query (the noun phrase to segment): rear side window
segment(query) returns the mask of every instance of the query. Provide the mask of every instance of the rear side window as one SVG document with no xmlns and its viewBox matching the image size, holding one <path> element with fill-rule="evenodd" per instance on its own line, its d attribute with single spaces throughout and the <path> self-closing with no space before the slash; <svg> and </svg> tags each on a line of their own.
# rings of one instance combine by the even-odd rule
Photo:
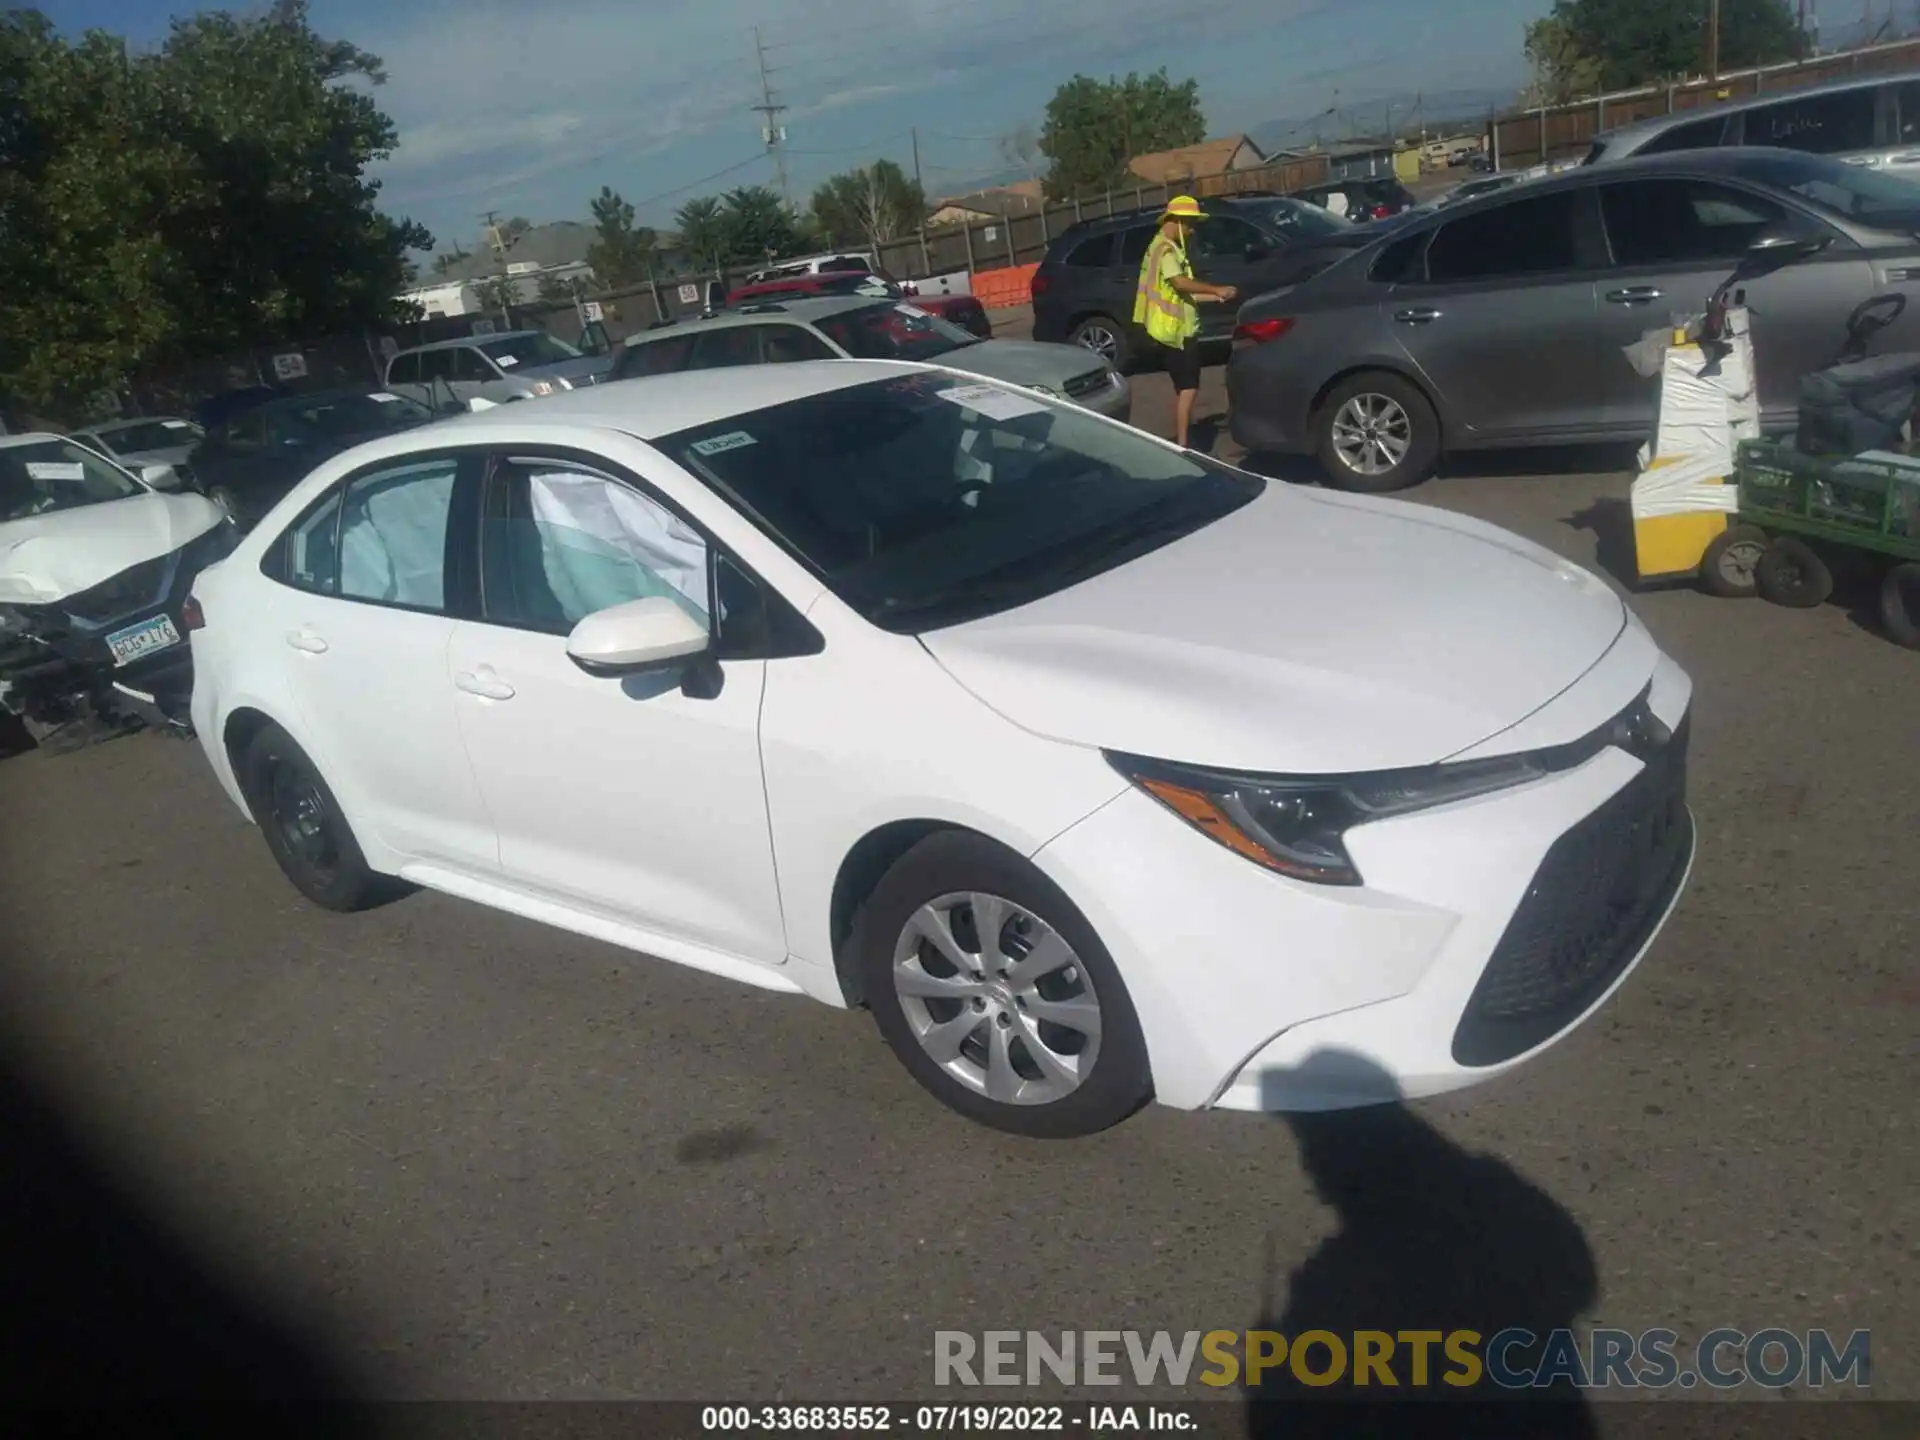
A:
<svg viewBox="0 0 1920 1440">
<path fill-rule="evenodd" d="M 415 609 L 441 610 L 445 601 L 446 543 L 457 462 L 449 458 L 410 463 L 356 478 L 345 490 L 339 535 L 339 577 L 336 590 L 340 596 Z"/>
<path fill-rule="evenodd" d="M 1142 226 L 1121 232 L 1118 247 L 1118 263 L 1124 266 L 1138 267 L 1142 262 L 1155 232 L 1153 226 Z"/>
<path fill-rule="evenodd" d="M 1709 118 L 1675 126 L 1652 139 L 1636 153 L 1651 155 L 1715 147 L 1721 145 L 1726 127 L 1726 116 L 1716 115 Z"/>
<path fill-rule="evenodd" d="M 1428 235 L 1423 231 L 1399 239 L 1386 246 L 1375 259 L 1368 272 L 1370 280 L 1380 283 L 1396 283 L 1418 279 L 1418 263 Z"/>
<path fill-rule="evenodd" d="M 323 504 L 293 526 L 286 535 L 280 573 L 287 583 L 304 590 L 330 595 L 336 593 L 339 575 L 338 525 L 342 493 L 336 490 Z"/>
<path fill-rule="evenodd" d="M 1435 234 L 1427 250 L 1427 279 L 1434 283 L 1496 279 L 1573 270 L 1576 266 L 1574 190 L 1518 199 L 1444 224 Z"/>
<path fill-rule="evenodd" d="M 1794 98 L 1744 112 L 1741 137 L 1743 144 L 1793 149 L 1816 154 L 1833 154 L 1871 148 L 1876 142 L 1876 95 L 1871 88 Z"/>
<path fill-rule="evenodd" d="M 697 370 L 760 364 L 759 327 L 737 326 L 704 332 L 696 338 L 689 369 Z"/>
<path fill-rule="evenodd" d="M 1065 265 L 1076 268 L 1105 268 L 1112 263 L 1115 247 L 1115 237 L 1111 232 L 1084 241 L 1069 251 L 1064 260 Z"/>
<path fill-rule="evenodd" d="M 419 354 L 410 352 L 396 356 L 389 365 L 387 376 L 387 384 L 410 384 L 418 382 L 420 366 Z"/>
<path fill-rule="evenodd" d="M 675 373 L 685 369 L 692 352 L 695 337 L 691 335 L 682 335 L 627 347 L 617 366 L 617 378 L 626 378 Z"/>
</svg>

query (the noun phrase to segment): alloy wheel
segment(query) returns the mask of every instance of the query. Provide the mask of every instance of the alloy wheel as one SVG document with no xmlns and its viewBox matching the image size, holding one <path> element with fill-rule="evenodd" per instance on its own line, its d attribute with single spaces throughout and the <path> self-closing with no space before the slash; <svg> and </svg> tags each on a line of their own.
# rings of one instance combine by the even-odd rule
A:
<svg viewBox="0 0 1920 1440">
<path fill-rule="evenodd" d="M 1112 363 L 1119 351 L 1119 339 L 1108 327 L 1098 324 L 1089 324 L 1078 332 L 1078 343 Z"/>
<path fill-rule="evenodd" d="M 1406 457 L 1413 443 L 1413 422 L 1405 409 L 1391 397 L 1373 391 L 1352 395 L 1335 413 L 1332 423 L 1333 448 L 1343 464 L 1354 473 L 1375 477 L 1395 469 Z"/>
<path fill-rule="evenodd" d="M 1091 1073 L 1099 1055 L 1103 1016 L 1090 974 L 1065 938 L 1038 915 L 1003 897 L 980 892 L 946 894 L 915 910 L 896 941 L 891 969 L 894 987 L 909 1028 L 925 1053 L 951 1077 L 992 1101 L 1023 1106 L 1051 1104 L 1075 1092 Z"/>
</svg>

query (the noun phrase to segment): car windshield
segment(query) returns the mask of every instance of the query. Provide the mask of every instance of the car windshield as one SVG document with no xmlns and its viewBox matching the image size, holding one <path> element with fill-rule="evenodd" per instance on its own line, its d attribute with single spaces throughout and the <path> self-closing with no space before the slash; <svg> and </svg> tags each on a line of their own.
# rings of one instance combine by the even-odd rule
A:
<svg viewBox="0 0 1920 1440">
<path fill-rule="evenodd" d="M 1792 192 L 1815 205 L 1867 225 L 1900 230 L 1920 229 L 1920 185 L 1887 173 L 1818 156 L 1783 152 L 1742 161 L 1738 174 Z"/>
<path fill-rule="evenodd" d="M 432 413 L 417 402 L 385 392 L 324 397 L 276 405 L 269 410 L 270 423 L 291 425 L 322 438 L 333 438 L 395 428 L 432 419 Z"/>
<path fill-rule="evenodd" d="M 189 421 L 177 419 L 157 419 L 118 426 L 95 432 L 94 437 L 114 455 L 125 455 L 191 446 L 204 437 L 201 429 Z"/>
<path fill-rule="evenodd" d="M 581 358 L 581 352 L 572 346 L 549 335 L 537 332 L 504 337 L 483 343 L 478 347 L 505 370 L 519 366 L 537 366 L 561 363 L 568 360 Z"/>
<path fill-rule="evenodd" d="M 909 303 L 872 305 L 819 318 L 813 324 L 852 358 L 921 361 L 930 361 L 960 347 L 978 343 L 979 337 Z"/>
<path fill-rule="evenodd" d="M 1289 198 L 1280 198 L 1266 203 L 1263 216 L 1270 228 L 1289 239 L 1302 239 L 1337 234 L 1352 228 L 1350 221 L 1318 205 Z"/>
<path fill-rule="evenodd" d="M 138 496 L 149 492 L 122 469 L 81 445 L 62 438 L 0 447 L 0 523 Z"/>
<path fill-rule="evenodd" d="M 1024 605 L 1191 533 L 1259 495 L 1267 482 L 1085 413 L 1014 389 L 951 375 L 915 372 L 807 397 L 675 434 L 653 442 L 724 495 L 870 622 L 898 633 L 914 633 Z"/>
</svg>

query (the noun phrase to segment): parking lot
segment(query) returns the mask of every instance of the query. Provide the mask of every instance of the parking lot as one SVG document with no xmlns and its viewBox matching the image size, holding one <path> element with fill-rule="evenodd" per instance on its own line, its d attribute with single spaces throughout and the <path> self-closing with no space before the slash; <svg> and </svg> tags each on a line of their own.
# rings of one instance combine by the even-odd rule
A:
<svg viewBox="0 0 1920 1440">
<path fill-rule="evenodd" d="M 1333 1329 L 1574 1324 L 1873 1332 L 1873 1394 L 1920 1400 L 1920 1245 L 1917 1123 L 1920 911 L 1913 901 L 1920 663 L 1836 604 L 1801 613 L 1679 589 L 1637 596 L 1639 613 L 1697 683 L 1691 788 L 1700 845 L 1691 888 L 1650 958 L 1594 1024 L 1516 1075 L 1383 1124 L 1352 1118 L 1350 1151 L 1319 1122 L 1151 1110 L 1088 1142 L 1023 1142 L 970 1125 L 920 1093 L 864 1017 L 762 993 L 428 893 L 347 918 L 300 901 L 189 745 L 143 736 L 56 758 L 24 753 L 0 762 L 0 928 L 8 1061 L 43 1085 L 135 1197 L 220 1275 L 310 1327 L 349 1383 L 392 1397 L 901 1399 L 930 1391 L 935 1329 L 1225 1329 L 1313 1323 L 1291 1275 L 1342 1297 Z M 1629 456 L 1521 456 L 1458 465 L 1410 498 L 1483 516 L 1599 569 L 1622 566 Z M 1170 433 L 1165 379 L 1138 378 L 1135 422 Z M 39 1248 L 51 1273 L 91 1263 L 43 1231 L 7 1239 Z M 1221 372 L 1213 369 L 1196 412 L 1220 454 Z"/>
</svg>

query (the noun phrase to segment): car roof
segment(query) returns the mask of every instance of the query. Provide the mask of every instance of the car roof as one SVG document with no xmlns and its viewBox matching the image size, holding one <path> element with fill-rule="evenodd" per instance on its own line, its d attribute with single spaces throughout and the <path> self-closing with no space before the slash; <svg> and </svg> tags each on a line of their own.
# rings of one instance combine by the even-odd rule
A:
<svg viewBox="0 0 1920 1440">
<path fill-rule="evenodd" d="M 404 354 L 464 347 L 500 340 L 518 338 L 546 333 L 535 329 L 524 328 L 515 330 L 484 334 L 476 334 L 420 344 L 397 351 L 395 357 Z"/>
<path fill-rule="evenodd" d="M 771 293 L 767 299 L 705 315 L 688 316 L 665 325 L 637 332 L 622 343 L 631 346 L 686 333 L 689 327 L 728 328 L 745 324 L 764 323 L 770 318 L 781 318 L 806 323 L 854 310 L 912 302 L 879 296 L 850 295 L 842 296 L 818 296 L 795 294 L 776 300 Z"/>
<path fill-rule="evenodd" d="M 724 384 L 717 384 L 712 371 L 697 371 L 620 380 L 449 418 L 432 427 L 436 435 L 468 429 L 550 422 L 616 430 L 647 440 L 781 404 L 895 376 L 939 371 L 939 367 L 899 361 L 835 359 L 727 369 Z"/>
<path fill-rule="evenodd" d="M 184 423 L 193 423 L 181 417 L 167 415 L 123 418 L 84 427 L 74 433 L 104 434 L 123 429 L 144 425 L 161 424 L 169 420 L 178 420 Z"/>
<path fill-rule="evenodd" d="M 1165 207 L 1159 204 L 1126 210 L 1109 216 L 1097 216 L 1074 222 L 1053 239 L 1052 245 L 1094 237 L 1108 230 L 1132 228 L 1142 224 L 1157 223 Z M 1263 202 L 1292 198 L 1300 192 L 1292 192 L 1284 196 L 1262 191 L 1204 197 L 1200 201 L 1203 211 L 1208 207 L 1221 205 L 1254 207 Z"/>
<path fill-rule="evenodd" d="M 1613 143 L 1624 139 L 1642 137 L 1713 116 L 1724 116 L 1779 102 L 1880 87 L 1912 78 L 1903 72 L 1856 77 L 1756 94 L 1676 111 L 1627 123 L 1602 132 L 1595 137 L 1596 142 Z"/>
<path fill-rule="evenodd" d="M 44 443 L 50 441 L 69 441 L 74 437 L 50 432 L 27 432 L 19 434 L 0 435 L 0 448 L 8 448 L 33 443 Z"/>
</svg>

